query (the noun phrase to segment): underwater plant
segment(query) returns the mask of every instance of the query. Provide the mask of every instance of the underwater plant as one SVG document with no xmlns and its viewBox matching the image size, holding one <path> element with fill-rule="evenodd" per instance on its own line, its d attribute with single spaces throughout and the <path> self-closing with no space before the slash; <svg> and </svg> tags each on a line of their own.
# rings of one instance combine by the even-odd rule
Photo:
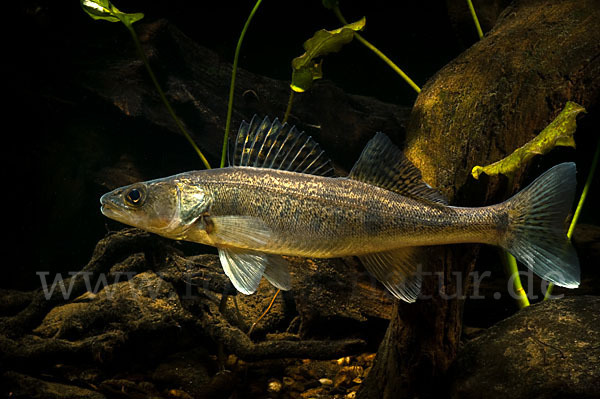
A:
<svg viewBox="0 0 600 399">
<path fill-rule="evenodd" d="M 563 109 L 555 119 L 533 139 L 503 159 L 486 166 L 475 166 L 470 174 L 477 180 L 482 172 L 491 175 L 503 174 L 509 178 L 509 186 L 512 186 L 512 177 L 514 172 L 520 168 L 529 160 L 536 155 L 546 153 L 556 146 L 564 146 L 575 147 L 575 142 L 573 138 L 576 128 L 576 116 L 581 112 L 585 112 L 585 108 L 573 102 L 568 101 Z M 529 299 L 522 286 L 516 260 L 512 254 L 504 250 L 504 258 L 505 266 L 514 290 L 519 308 L 523 308 L 530 305 Z M 566 236 L 571 240 L 572 235 L 592 180 L 600 148 L 600 141 L 586 182 Z M 480 40 L 484 37 L 472 0 L 467 0 L 468 6 Z M 550 281 L 543 300 L 550 298 L 554 284 Z"/>
<path fill-rule="evenodd" d="M 400 76 L 405 80 L 407 84 L 411 87 L 418 93 L 421 91 L 420 87 L 415 84 L 412 79 L 389 58 L 375 46 L 369 42 L 361 35 L 357 33 L 356 36 L 357 40 L 374 53 L 380 58 L 389 66 Z M 323 5 L 327 8 L 332 10 L 337 18 L 343 23 L 347 24 L 346 20 L 342 14 L 339 7 L 339 0 L 323 0 Z"/>
<path fill-rule="evenodd" d="M 367 19 L 363 18 L 351 24 L 346 24 L 340 28 L 333 30 L 328 30 L 322 29 L 318 31 L 309 39 L 304 42 L 303 46 L 306 52 L 300 56 L 292 59 L 292 74 L 290 86 L 291 90 L 283 121 L 286 122 L 291 111 L 294 95 L 294 93 L 302 93 L 309 89 L 312 85 L 314 80 L 323 78 L 322 67 L 323 59 L 315 60 L 327 54 L 340 51 L 343 45 L 350 42 L 355 36 L 357 31 L 363 29 Z"/>
<path fill-rule="evenodd" d="M 355 38 L 362 44 L 378 56 L 412 88 L 418 93 L 421 91 L 420 87 L 386 55 L 357 32 L 364 29 L 366 22 L 366 17 L 349 24 L 342 14 L 339 7 L 339 0 L 322 0 L 323 7 L 332 10 L 334 14 L 344 25 L 338 29 L 332 30 L 320 29 L 309 39 L 303 45 L 306 52 L 292 60 L 292 67 L 291 90 L 286 110 L 283 118 L 283 122 L 287 121 L 293 103 L 294 93 L 301 93 L 309 89 L 314 81 L 323 77 L 322 68 L 322 59 L 315 61 L 328 53 L 340 51 L 341 47 Z"/>
<path fill-rule="evenodd" d="M 150 66 L 134 28 L 132 24 L 144 18 L 144 13 L 124 13 L 119 10 L 108 0 L 80 0 L 80 4 L 82 8 L 89 16 L 95 20 L 102 20 L 110 22 L 121 22 L 127 29 L 130 33 L 134 42 L 137 51 L 144 64 L 147 71 L 164 105 L 178 128 L 196 152 L 207 169 L 210 169 L 210 164 L 176 115 Z"/>
<path fill-rule="evenodd" d="M 586 109 L 580 105 L 569 101 L 555 119 L 534 138 L 504 158 L 487 166 L 474 166 L 470 174 L 477 180 L 483 172 L 491 176 L 501 174 L 507 176 L 511 187 L 514 173 L 524 167 L 534 156 L 544 154 L 548 152 L 557 146 L 575 147 L 573 136 L 576 130 L 576 117 Z M 505 251 L 505 262 L 510 281 L 512 281 L 514 290 L 519 307 L 523 308 L 531 304 L 522 286 L 516 260 L 510 253 Z M 570 241 L 577 219 L 573 217 L 567 236 Z M 576 211 L 576 215 L 580 212 L 587 190 L 584 190 Z M 547 289 L 545 298 L 549 297 L 552 290 L 552 282 Z M 593 167 L 589 175 L 593 175 Z"/>
<path fill-rule="evenodd" d="M 480 25 L 475 9 L 473 5 L 472 0 L 467 0 L 468 7 L 474 23 L 478 34 L 479 39 L 483 39 L 483 32 Z"/>
<path fill-rule="evenodd" d="M 487 166 L 474 166 L 471 173 L 474 178 L 478 180 L 482 173 L 492 176 L 502 174 L 510 178 L 515 172 L 519 170 L 536 155 L 542 155 L 547 153 L 555 147 L 560 146 L 572 147 L 575 148 L 575 143 L 573 136 L 576 130 L 576 118 L 581 113 L 586 113 L 585 108 L 574 102 L 568 101 L 562 110 L 553 121 L 534 138 L 504 158 Z"/>
<path fill-rule="evenodd" d="M 312 81 L 323 78 L 322 67 L 322 59 L 318 62 L 315 60 L 327 54 L 340 51 L 343 45 L 350 42 L 358 31 L 363 29 L 367 20 L 364 17 L 359 20 L 350 24 L 346 24 L 340 28 L 333 30 L 328 30 L 322 29 L 318 31 L 302 45 L 307 52 L 292 60 L 292 69 L 291 88 L 296 92 L 303 92 L 307 90 L 312 86 Z"/>
<path fill-rule="evenodd" d="M 257 0 L 246 21 L 240 35 L 236 46 L 232 68 L 231 82 L 230 85 L 228 105 L 227 109 L 226 124 L 223 143 L 220 167 L 224 167 L 226 159 L 227 147 L 232 114 L 235 83 L 238 63 L 239 59 L 239 55 L 244 37 L 252 19 L 261 3 L 263 0 Z"/>
</svg>

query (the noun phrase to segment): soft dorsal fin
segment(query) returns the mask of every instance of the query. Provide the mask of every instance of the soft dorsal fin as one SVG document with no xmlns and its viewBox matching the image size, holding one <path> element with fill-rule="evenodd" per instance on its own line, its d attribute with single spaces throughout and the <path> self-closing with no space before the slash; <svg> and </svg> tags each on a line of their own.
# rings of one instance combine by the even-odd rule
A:
<svg viewBox="0 0 600 399">
<path fill-rule="evenodd" d="M 281 124 L 276 117 L 272 123 L 267 116 L 262 121 L 255 115 L 249 124 L 244 121 L 241 124 L 232 149 L 231 166 L 247 166 L 276 169 L 323 176 L 333 176 L 333 170 L 331 162 L 317 143 L 309 136 L 286 123 Z"/>
<path fill-rule="evenodd" d="M 420 172 L 390 140 L 384 133 L 378 132 L 367 144 L 358 160 L 350 171 L 349 178 L 365 182 L 395 192 L 404 196 L 444 204 L 448 204 L 443 196 L 424 182 Z"/>
</svg>

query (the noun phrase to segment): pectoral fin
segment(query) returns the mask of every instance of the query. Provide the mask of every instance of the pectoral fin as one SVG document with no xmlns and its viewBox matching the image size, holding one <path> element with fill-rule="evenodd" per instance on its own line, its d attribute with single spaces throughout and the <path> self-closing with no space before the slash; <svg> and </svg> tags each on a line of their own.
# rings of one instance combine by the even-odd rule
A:
<svg viewBox="0 0 600 399">
<path fill-rule="evenodd" d="M 213 237 L 217 245 L 222 244 L 229 245 L 234 247 L 253 248 L 264 246 L 267 242 L 271 235 L 271 231 L 261 219 L 253 217 L 243 216 L 208 216 L 205 222 L 206 226 L 205 228 L 209 236 Z"/>
<path fill-rule="evenodd" d="M 374 253 L 360 256 L 361 261 L 367 270 L 372 274 L 397 298 L 407 302 L 414 302 L 419 294 L 422 280 L 421 272 L 424 264 L 424 254 L 421 247 L 405 247 L 396 250 Z"/>
<path fill-rule="evenodd" d="M 266 266 L 262 259 L 255 252 L 232 249 L 225 249 L 219 248 L 219 255 L 224 272 L 229 278 L 232 283 L 237 290 L 247 295 L 254 293 L 258 287 Z"/>
<path fill-rule="evenodd" d="M 219 255 L 224 272 L 230 279 L 235 288 L 239 291 L 247 295 L 254 293 L 258 286 L 263 275 L 276 287 L 283 290 L 290 290 L 290 276 L 287 267 L 287 262 L 281 257 L 277 255 L 266 254 L 258 252 L 233 248 L 219 248 Z"/>
</svg>

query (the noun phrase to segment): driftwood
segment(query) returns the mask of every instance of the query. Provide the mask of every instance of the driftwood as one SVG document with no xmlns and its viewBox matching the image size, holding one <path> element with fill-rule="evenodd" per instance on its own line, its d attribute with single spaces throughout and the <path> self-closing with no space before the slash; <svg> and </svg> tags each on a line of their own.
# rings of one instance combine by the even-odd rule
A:
<svg viewBox="0 0 600 399">
<path fill-rule="evenodd" d="M 358 353 L 365 348 L 365 340 L 357 339 L 333 340 L 299 340 L 295 341 L 285 340 L 266 341 L 254 343 L 246 334 L 222 318 L 218 310 L 218 304 L 208 302 L 210 307 L 202 314 L 199 324 L 202 330 L 218 342 L 222 342 L 228 351 L 245 360 L 250 360 L 291 357 L 321 359 L 330 359 Z"/>
<path fill-rule="evenodd" d="M 167 240 L 136 229 L 127 229 L 109 235 L 99 242 L 90 261 L 81 272 L 63 281 L 64 287 L 71 287 L 67 296 L 56 285 L 52 293 L 41 289 L 29 295 L 30 304 L 15 315 L 3 317 L 0 338 L 0 364 L 12 371 L 0 376 L 0 384 L 14 387 L 21 394 L 25 394 L 24 387 L 35 379 L 21 372 L 37 374 L 60 363 L 67 365 L 67 370 L 76 367 L 106 369 L 92 374 L 91 380 L 76 378 L 81 383 L 100 384 L 100 390 L 107 394 L 124 386 L 130 392 L 152 393 L 130 381 L 112 381 L 108 370 L 129 364 L 160 359 L 180 350 L 187 351 L 214 346 L 211 342 L 223 346 L 217 354 L 231 354 L 246 361 L 292 358 L 333 359 L 364 352 L 367 341 L 356 334 L 342 334 L 343 328 L 351 320 L 359 326 L 373 311 L 362 312 L 350 300 L 348 310 L 337 316 L 339 324 L 336 337 L 310 338 L 310 327 L 304 327 L 305 340 L 293 331 L 281 334 L 267 334 L 270 330 L 285 329 L 288 322 L 294 324 L 294 316 L 299 317 L 292 299 L 291 305 L 281 298 L 251 336 L 247 335 L 248 327 L 266 307 L 274 292 L 264 280 L 258 294 L 238 299 L 242 313 L 238 313 L 231 299 L 223 309 L 222 299 L 236 292 L 222 271 L 217 255 L 205 255 L 186 257 Z M 224 396 L 233 389 L 236 373 L 214 374 L 200 385 L 189 388 L 196 397 Z M 294 268 L 294 284 L 307 287 L 314 276 L 301 272 L 311 268 L 295 259 Z M 39 381 L 37 393 L 43 397 L 43 389 L 59 389 L 67 396 L 73 387 Z M 330 315 L 334 311 L 323 305 L 312 314 L 316 319 L 325 309 Z M 325 286 L 320 295 L 334 295 Z M 342 277 L 351 274 L 352 269 L 337 273 Z M 189 380 L 188 371 L 183 370 L 181 378 Z M 300 303 L 299 309 L 308 309 L 310 305 Z M 223 358 L 217 358 L 222 367 Z M 337 304 L 344 303 L 341 296 Z M 354 293 L 355 301 L 361 298 Z"/>
<path fill-rule="evenodd" d="M 496 202 L 507 195 L 502 179 L 485 179 L 478 182 L 469 177 L 472 166 L 487 164 L 500 159 L 528 141 L 554 118 L 568 100 L 574 101 L 589 109 L 597 108 L 600 89 L 600 4 L 596 2 L 523 0 L 515 2 L 504 11 L 497 24 L 484 38 L 442 69 L 425 85 L 412 110 L 408 131 L 406 154 L 422 170 L 424 178 L 429 184 L 442 190 L 454 205 L 478 205 L 488 202 Z M 413 304 L 399 304 L 377 355 L 376 362 L 358 395 L 363 398 L 427 397 L 445 392 L 443 377 L 456 356 L 459 346 L 464 298 L 443 299 L 440 293 L 455 294 L 459 283 L 467 284 L 466 277 L 473 268 L 477 247 L 462 245 L 440 249 L 431 267 L 444 278 L 425 282 L 424 293 L 433 297 Z M 515 190 L 523 181 L 524 170 L 514 177 Z M 454 273 L 460 273 L 458 282 Z"/>
<path fill-rule="evenodd" d="M 93 281 L 101 273 L 106 273 L 117 263 L 132 252 L 136 252 L 144 250 L 157 241 L 149 234 L 124 232 L 100 241 L 96 247 L 91 259 L 88 263 L 78 274 L 64 279 L 64 287 L 72 287 L 70 296 L 76 297 L 86 292 L 87 288 L 84 276 Z M 3 317 L 0 326 L 0 331 L 7 336 L 18 336 L 38 325 L 41 320 L 53 307 L 66 301 L 60 289 L 55 290 L 47 296 L 42 288 L 30 294 L 30 302 L 25 308 L 13 316 Z M 12 293 L 6 296 L 14 297 Z"/>
<path fill-rule="evenodd" d="M 360 338 L 335 341 L 306 340 L 261 342 L 254 343 L 239 327 L 231 324 L 219 309 L 220 295 L 236 293 L 222 270 L 216 255 L 197 256 L 187 259 L 169 245 L 168 241 L 136 229 L 127 229 L 122 232 L 111 234 L 99 242 L 92 258 L 82 272 L 63 281 L 66 287 L 73 286 L 67 298 L 58 287 L 50 294 L 41 289 L 34 294 L 29 306 L 14 316 L 3 318 L 2 356 L 4 361 L 20 364 L 44 359 L 61 358 L 81 354 L 89 360 L 107 357 L 106 353 L 118 350 L 132 332 L 142 329 L 144 333 L 165 328 L 170 324 L 194 326 L 217 342 L 222 342 L 229 351 L 244 359 L 295 357 L 334 358 L 356 352 L 366 344 Z M 91 326 L 103 326 L 112 324 L 115 331 L 104 333 L 102 327 L 95 333 Z M 107 286 L 98 285 L 98 278 L 101 273 L 108 274 Z M 33 330 L 35 336 L 24 334 L 33 325 L 39 326 Z M 298 271 L 294 274 L 296 280 L 305 280 Z M 244 317 L 249 320 L 256 315 L 245 312 Z M 264 299 L 269 300 L 273 292 L 269 291 Z M 81 337 L 81 341 L 72 342 L 74 337 Z M 241 322 L 241 326 L 247 329 L 248 323 Z M 354 317 L 366 318 L 357 312 Z M 103 288 L 96 293 L 94 287 Z"/>
</svg>

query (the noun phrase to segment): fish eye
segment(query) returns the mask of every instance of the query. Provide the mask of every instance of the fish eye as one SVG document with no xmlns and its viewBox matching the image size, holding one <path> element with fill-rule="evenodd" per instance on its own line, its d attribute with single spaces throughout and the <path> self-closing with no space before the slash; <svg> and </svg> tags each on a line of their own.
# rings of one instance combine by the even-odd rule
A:
<svg viewBox="0 0 600 399">
<path fill-rule="evenodd" d="M 127 204 L 128 205 L 135 207 L 143 205 L 145 194 L 144 190 L 140 187 L 134 187 L 130 189 L 124 194 L 124 200 Z"/>
</svg>

